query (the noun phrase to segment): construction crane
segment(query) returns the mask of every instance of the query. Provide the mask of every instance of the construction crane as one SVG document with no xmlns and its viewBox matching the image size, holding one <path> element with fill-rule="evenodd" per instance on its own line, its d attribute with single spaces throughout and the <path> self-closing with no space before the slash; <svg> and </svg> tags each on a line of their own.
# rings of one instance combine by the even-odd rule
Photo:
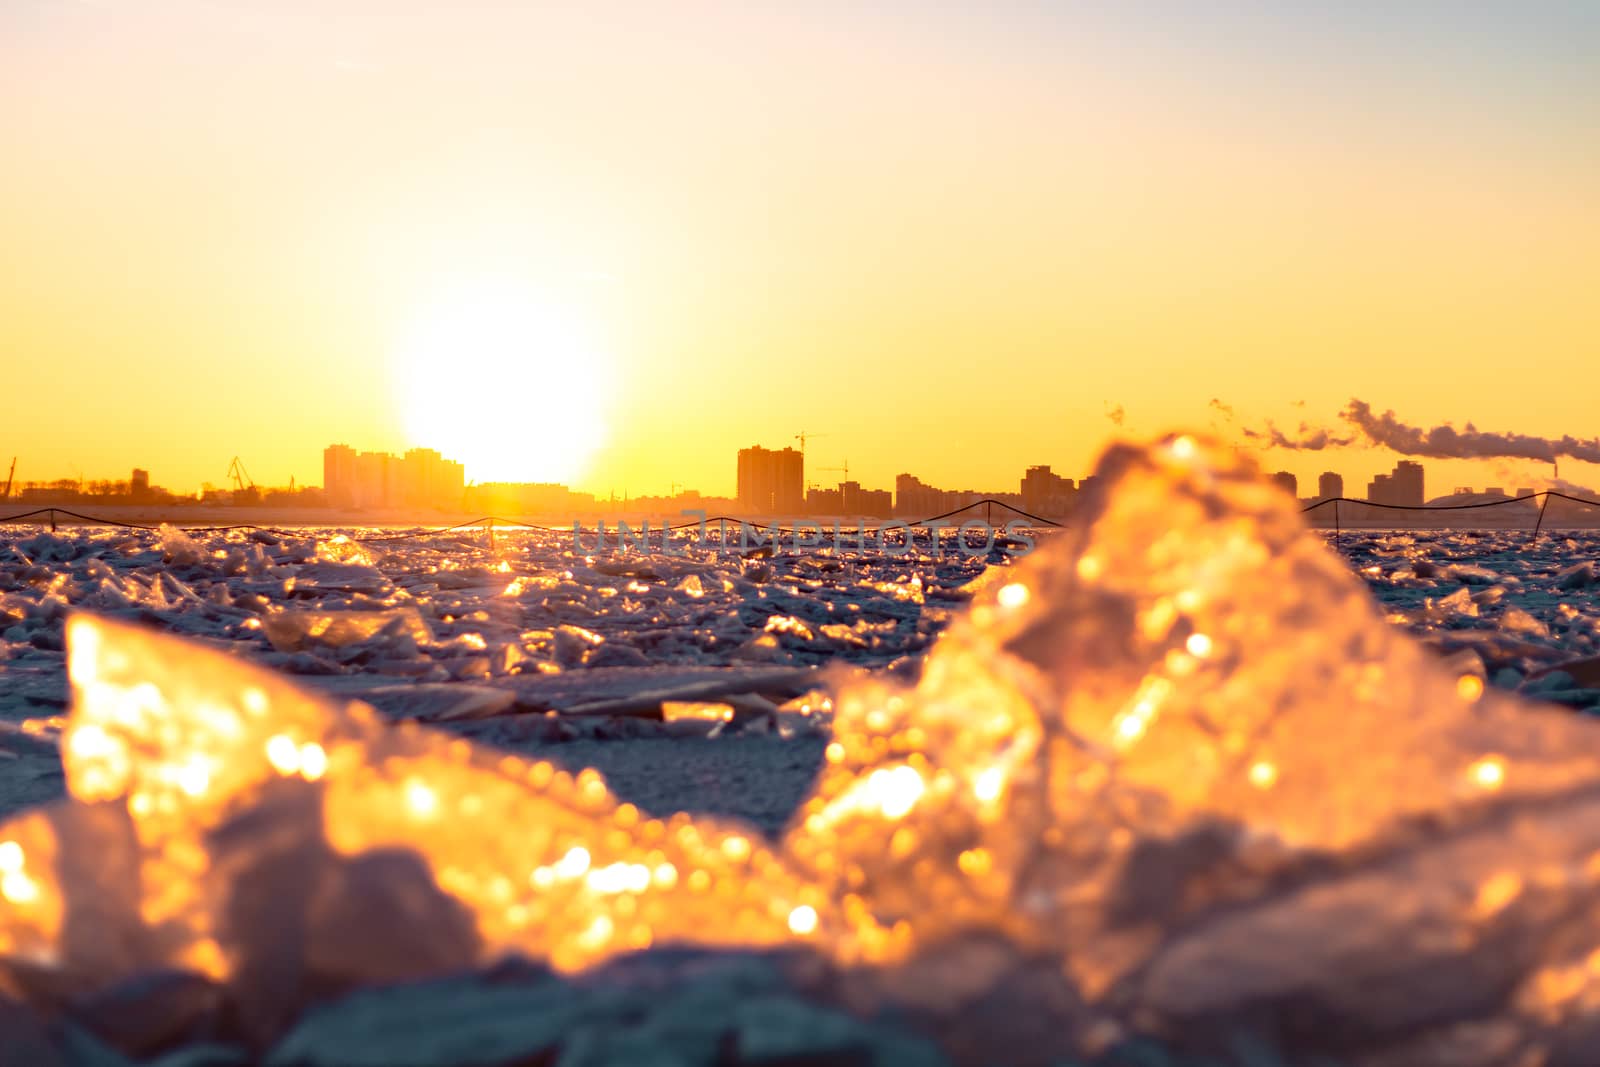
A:
<svg viewBox="0 0 1600 1067">
<path fill-rule="evenodd" d="M 8 501 L 11 493 L 17 461 L 17 457 L 13 457 L 4 491 L 0 496 L 0 501 Z"/>
<path fill-rule="evenodd" d="M 234 494 L 234 503 L 255 503 L 259 501 L 260 492 L 246 470 L 239 457 L 235 456 L 232 460 L 227 471 L 227 476 L 232 479 L 235 487 Z"/>
<path fill-rule="evenodd" d="M 803 430 L 793 438 L 798 441 L 800 445 L 800 453 L 804 455 L 807 440 L 815 437 L 828 436 L 827 434 L 811 434 Z"/>
<path fill-rule="evenodd" d="M 235 491 L 242 492 L 249 488 L 254 488 L 254 484 L 244 467 L 239 457 L 235 455 L 230 464 L 226 475 L 234 481 Z"/>
<path fill-rule="evenodd" d="M 841 472 L 846 476 L 844 480 L 848 480 L 848 474 L 849 468 L 847 458 L 840 467 L 825 467 L 815 468 L 819 471 Z M 808 492 L 817 487 L 816 483 L 812 483 L 808 482 L 807 487 Z"/>
</svg>

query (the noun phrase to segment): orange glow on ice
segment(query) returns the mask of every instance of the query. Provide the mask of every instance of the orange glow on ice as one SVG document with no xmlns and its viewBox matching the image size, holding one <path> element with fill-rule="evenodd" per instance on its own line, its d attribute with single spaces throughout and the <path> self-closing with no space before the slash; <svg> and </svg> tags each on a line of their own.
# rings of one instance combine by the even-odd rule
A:
<svg viewBox="0 0 1600 1067">
<path fill-rule="evenodd" d="M 1113 450 L 1102 469 L 1115 491 L 1067 538 L 1025 560 L 938 641 L 915 686 L 859 676 L 830 698 L 837 718 L 817 784 L 779 845 L 734 822 L 680 814 L 655 818 L 613 797 L 600 776 L 491 750 L 411 724 L 390 725 L 362 703 L 336 703 L 236 658 L 127 624 L 78 614 L 67 622 L 73 706 L 60 746 L 72 800 L 0 823 L 0 957 L 53 967 L 68 987 L 93 988 L 150 967 L 189 967 L 221 979 L 237 974 L 250 932 L 233 918 L 258 870 L 323 862 L 335 883 L 375 857 L 411 856 L 416 874 L 470 926 L 462 951 L 479 963 L 516 950 L 570 972 L 645 946 L 673 943 L 749 948 L 805 942 L 838 964 L 892 964 L 974 930 L 1046 959 L 1089 1005 L 1149 969 L 1143 1017 L 1180 1018 L 1206 993 L 1235 965 L 1259 983 L 1345 965 L 1342 945 L 1301 938 L 1292 961 L 1251 954 L 1282 903 L 1260 887 L 1340 855 L 1399 857 L 1391 881 L 1367 862 L 1325 874 L 1332 893 L 1351 885 L 1346 923 L 1382 947 L 1420 926 L 1447 934 L 1429 943 L 1470 950 L 1486 922 L 1552 892 L 1600 893 L 1594 843 L 1540 803 L 1586 796 L 1600 776 L 1596 724 L 1472 688 L 1383 618 L 1355 575 L 1302 526 L 1286 498 L 1224 452 L 1180 443 Z M 1505 983 L 1541 1011 L 1600 995 L 1585 943 L 1575 960 L 1502 960 Z M 1145 863 L 1173 856 L 1166 896 L 1130 935 L 1128 899 Z M 1438 876 L 1409 874 L 1418 826 L 1468 827 L 1436 844 Z M 1495 814 L 1522 802 L 1516 838 L 1502 846 Z M 1192 920 L 1212 903 L 1232 918 L 1197 928 Z M 685 705 L 674 714 L 722 717 L 723 705 Z M 337 937 L 309 909 L 307 938 Z M 1196 840 L 1218 855 L 1197 861 Z M 1188 882 L 1181 868 L 1209 862 Z"/>
</svg>

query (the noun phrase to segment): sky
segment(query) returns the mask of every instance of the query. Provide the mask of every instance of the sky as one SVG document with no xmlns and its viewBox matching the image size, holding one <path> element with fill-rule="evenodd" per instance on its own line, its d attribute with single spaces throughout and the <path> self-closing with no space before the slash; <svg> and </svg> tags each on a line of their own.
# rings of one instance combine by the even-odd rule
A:
<svg viewBox="0 0 1600 1067">
<path fill-rule="evenodd" d="M 902 470 L 946 488 L 1009 489 L 1037 462 L 1079 477 L 1111 437 L 1215 428 L 1214 397 L 1251 422 L 1332 424 L 1353 397 L 1406 419 L 1547 436 L 1600 435 L 1600 7 L 1590 4 L 897 3 L 548 5 L 497 3 L 0 0 L 0 464 L 18 455 L 17 478 L 119 478 L 137 465 L 174 490 L 221 483 L 236 454 L 261 484 L 319 484 L 325 444 L 395 452 L 421 444 L 465 460 L 469 480 L 559 480 L 596 493 L 733 492 L 738 447 L 788 447 L 805 430 L 810 478 L 888 487 Z M 1261 453 L 1267 470 L 1341 470 L 1352 489 L 1399 457 L 1376 449 Z M 1538 465 L 1429 461 L 1429 490 L 1531 479 Z M 1600 485 L 1600 470 L 1574 462 L 1561 476 Z"/>
</svg>

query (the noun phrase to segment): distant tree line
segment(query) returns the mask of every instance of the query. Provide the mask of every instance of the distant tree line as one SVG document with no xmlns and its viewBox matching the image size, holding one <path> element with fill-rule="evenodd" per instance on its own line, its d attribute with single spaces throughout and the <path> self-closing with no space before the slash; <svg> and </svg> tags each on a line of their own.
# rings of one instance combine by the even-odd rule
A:
<svg viewBox="0 0 1600 1067">
<path fill-rule="evenodd" d="M 25 481 L 13 489 L 10 503 L 45 504 L 127 504 L 173 506 L 197 506 L 203 504 L 249 504 L 253 506 L 315 508 L 327 506 L 325 494 L 320 487 L 286 487 L 253 489 L 246 499 L 235 499 L 236 494 L 209 486 L 201 495 L 177 494 L 155 485 L 136 490 L 130 480 L 61 478 L 47 481 Z"/>
</svg>

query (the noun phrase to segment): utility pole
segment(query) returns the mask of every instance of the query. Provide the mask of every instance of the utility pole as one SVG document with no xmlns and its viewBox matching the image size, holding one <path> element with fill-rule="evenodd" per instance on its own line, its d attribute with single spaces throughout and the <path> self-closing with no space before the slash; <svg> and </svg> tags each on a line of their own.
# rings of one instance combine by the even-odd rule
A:
<svg viewBox="0 0 1600 1067">
<path fill-rule="evenodd" d="M 18 457 L 14 457 L 11 464 L 10 469 L 5 487 L 4 493 L 0 495 L 0 501 L 9 501 Z"/>
</svg>

